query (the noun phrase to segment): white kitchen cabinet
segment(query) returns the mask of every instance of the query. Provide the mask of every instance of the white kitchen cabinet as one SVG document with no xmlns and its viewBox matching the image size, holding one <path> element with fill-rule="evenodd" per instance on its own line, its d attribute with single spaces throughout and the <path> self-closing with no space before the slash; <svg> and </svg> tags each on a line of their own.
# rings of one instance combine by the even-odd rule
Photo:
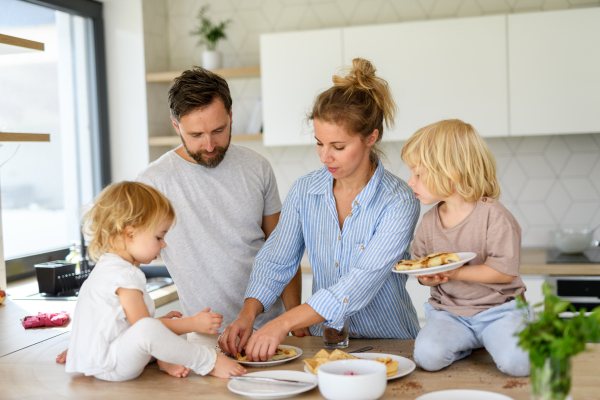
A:
<svg viewBox="0 0 600 400">
<path fill-rule="evenodd" d="M 261 35 L 260 41 L 261 51 L 261 76 L 263 103 L 263 142 L 265 146 L 305 145 L 315 142 L 312 129 L 306 122 L 306 116 L 311 109 L 316 96 L 322 91 L 332 86 L 332 78 L 337 68 L 342 65 L 341 29 L 328 29 L 322 30 L 269 34 Z"/>
<path fill-rule="evenodd" d="M 600 8 L 587 8 L 583 9 L 508 15 L 508 31 L 510 99 L 510 127 L 511 135 L 538 135 L 600 132 Z"/>
<path fill-rule="evenodd" d="M 418 129 L 440 120 L 458 118 L 473 125 L 481 135 L 487 137 L 508 135 L 508 95 L 506 47 L 506 15 L 470 18 L 412 22 L 396 24 L 343 28 L 344 63 L 349 65 L 354 57 L 361 57 L 370 60 L 377 69 L 377 74 L 388 81 L 400 111 L 393 131 L 384 134 L 384 140 L 406 140 Z"/>
</svg>

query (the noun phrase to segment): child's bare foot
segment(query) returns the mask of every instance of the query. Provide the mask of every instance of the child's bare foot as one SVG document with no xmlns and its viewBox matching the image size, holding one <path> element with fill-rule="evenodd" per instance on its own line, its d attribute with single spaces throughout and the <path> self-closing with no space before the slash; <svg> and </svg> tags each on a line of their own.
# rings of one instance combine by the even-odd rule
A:
<svg viewBox="0 0 600 400">
<path fill-rule="evenodd" d="M 236 362 L 232 360 L 221 354 L 217 354 L 217 357 L 215 365 L 213 369 L 209 374 L 210 375 L 221 378 L 228 378 L 232 375 L 242 375 L 246 373 L 246 369 Z"/>
<path fill-rule="evenodd" d="M 67 348 L 66 350 L 59 354 L 56 359 L 56 362 L 61 364 L 65 364 L 66 363 L 66 359 L 68 350 Z"/>
<path fill-rule="evenodd" d="M 190 369 L 182 365 L 173 364 L 158 360 L 157 362 L 159 366 L 162 370 L 166 372 L 170 375 L 179 378 L 183 378 L 187 376 L 190 370 Z"/>
</svg>

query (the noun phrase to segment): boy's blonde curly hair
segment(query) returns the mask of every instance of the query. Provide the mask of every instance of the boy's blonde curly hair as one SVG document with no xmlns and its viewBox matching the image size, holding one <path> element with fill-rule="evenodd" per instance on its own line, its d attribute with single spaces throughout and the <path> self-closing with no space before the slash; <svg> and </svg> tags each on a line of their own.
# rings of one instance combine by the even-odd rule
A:
<svg viewBox="0 0 600 400">
<path fill-rule="evenodd" d="M 472 202 L 482 197 L 488 197 L 498 200 L 501 192 L 496 175 L 496 161 L 488 146 L 474 128 L 469 124 L 457 119 L 439 121 L 420 129 L 409 139 L 403 147 L 401 155 L 403 161 L 411 168 L 425 167 L 428 171 L 425 183 L 428 191 L 435 196 L 449 197 L 456 191 L 465 201 Z"/>
<path fill-rule="evenodd" d="M 123 243 L 117 239 L 123 239 L 124 229 L 129 226 L 145 231 L 153 231 L 165 218 L 172 219 L 174 224 L 176 218 L 174 209 L 170 201 L 159 191 L 143 183 L 127 181 L 108 185 L 100 194 L 91 208 L 84 216 L 82 222 L 82 228 L 84 233 L 92 238 L 88 249 L 91 259 L 96 260 L 111 247 L 119 246 Z"/>
</svg>

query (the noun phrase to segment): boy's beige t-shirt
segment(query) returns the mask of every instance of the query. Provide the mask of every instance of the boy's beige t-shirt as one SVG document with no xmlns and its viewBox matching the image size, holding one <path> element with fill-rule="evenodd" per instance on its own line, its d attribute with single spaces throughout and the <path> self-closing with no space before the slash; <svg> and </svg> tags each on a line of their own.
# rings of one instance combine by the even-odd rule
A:
<svg viewBox="0 0 600 400">
<path fill-rule="evenodd" d="M 498 201 L 488 198 L 482 198 L 476 202 L 476 207 L 461 223 L 450 229 L 443 229 L 437 208 L 443 203 L 440 202 L 423 216 L 422 222 L 417 229 L 413 243 L 413 258 L 420 258 L 437 252 L 473 252 L 478 255 L 465 265 L 479 265 L 484 264 L 501 272 L 516 277 L 510 283 L 486 284 L 467 281 L 453 280 L 431 288 L 431 297 L 428 302 L 436 309 L 447 311 L 456 316 L 468 317 L 515 299 L 517 295 L 525 293 L 526 287 L 519 274 L 521 243 L 521 228 L 512 214 Z"/>
</svg>

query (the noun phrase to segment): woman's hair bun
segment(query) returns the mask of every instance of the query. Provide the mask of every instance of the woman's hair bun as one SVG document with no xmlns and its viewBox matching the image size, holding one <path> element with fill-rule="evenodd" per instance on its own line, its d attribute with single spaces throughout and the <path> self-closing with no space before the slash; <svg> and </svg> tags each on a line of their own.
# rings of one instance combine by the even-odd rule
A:
<svg viewBox="0 0 600 400">
<path fill-rule="evenodd" d="M 352 67 L 346 67 L 343 72 L 345 72 L 344 76 L 340 75 L 334 75 L 333 80 L 334 86 L 340 87 L 361 89 L 366 90 L 372 90 L 374 87 L 374 82 L 376 69 L 370 61 L 362 58 L 356 58 L 352 60 Z"/>
</svg>

